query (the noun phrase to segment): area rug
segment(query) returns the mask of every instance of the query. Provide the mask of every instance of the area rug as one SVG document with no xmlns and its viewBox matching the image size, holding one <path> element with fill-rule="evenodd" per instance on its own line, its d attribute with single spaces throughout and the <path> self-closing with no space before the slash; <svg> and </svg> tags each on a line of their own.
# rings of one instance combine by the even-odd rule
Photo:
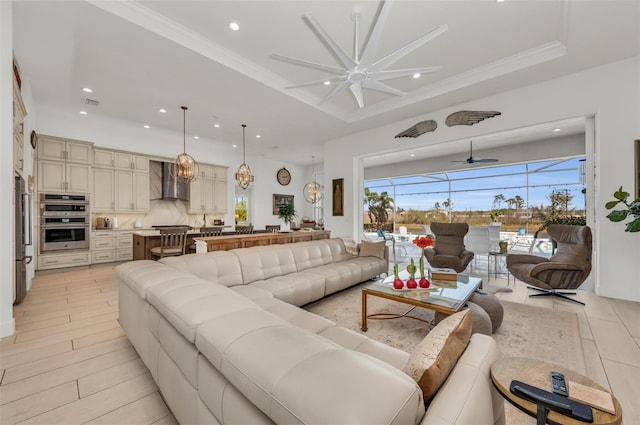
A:
<svg viewBox="0 0 640 425">
<path fill-rule="evenodd" d="M 544 360 L 572 369 L 582 374 L 586 372 L 584 356 L 578 325 L 578 319 L 576 313 L 544 309 L 523 304 L 501 301 L 504 308 L 504 319 L 502 325 L 493 336 L 504 357 L 526 357 Z M 410 353 L 430 330 L 430 326 L 425 322 L 408 318 L 385 320 L 367 320 L 368 332 L 361 332 L 361 286 L 356 286 L 303 307 L 344 327 L 366 335 L 371 338 Z M 368 314 L 380 313 L 403 314 L 412 307 L 383 298 L 368 296 Z M 535 420 L 505 402 L 506 421 L 507 425 L 535 424 Z M 428 322 L 433 318 L 435 312 L 417 307 L 409 314 Z"/>
</svg>

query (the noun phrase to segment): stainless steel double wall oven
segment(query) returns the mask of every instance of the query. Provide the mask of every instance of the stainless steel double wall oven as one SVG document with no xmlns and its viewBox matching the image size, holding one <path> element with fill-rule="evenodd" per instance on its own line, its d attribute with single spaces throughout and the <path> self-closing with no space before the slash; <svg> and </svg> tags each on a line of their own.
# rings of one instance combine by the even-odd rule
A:
<svg viewBox="0 0 640 425">
<path fill-rule="evenodd" d="M 55 194 L 40 194 L 40 253 L 47 253 L 70 250 L 88 250 L 90 246 L 89 242 L 90 232 L 90 217 L 89 196 L 85 195 Z"/>
</svg>

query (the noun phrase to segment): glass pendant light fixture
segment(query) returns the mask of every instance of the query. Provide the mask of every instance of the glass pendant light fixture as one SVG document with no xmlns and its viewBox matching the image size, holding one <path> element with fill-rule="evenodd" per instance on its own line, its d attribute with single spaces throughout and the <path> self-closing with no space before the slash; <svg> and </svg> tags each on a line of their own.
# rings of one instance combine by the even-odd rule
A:
<svg viewBox="0 0 640 425">
<path fill-rule="evenodd" d="M 314 161 L 315 157 L 312 155 L 312 181 L 306 184 L 303 189 L 303 194 L 306 201 L 313 204 L 321 200 L 323 196 L 322 186 L 313 179 L 315 175 L 315 165 Z"/>
<path fill-rule="evenodd" d="M 235 175 L 235 179 L 237 184 L 239 188 L 245 189 L 254 181 L 254 177 L 251 173 L 250 167 L 246 164 L 245 159 L 245 136 L 246 124 L 242 124 L 243 132 L 243 161 Z"/>
<path fill-rule="evenodd" d="M 179 155 L 173 160 L 174 166 L 172 172 L 173 176 L 183 182 L 189 183 L 197 179 L 199 171 L 199 166 L 195 159 L 190 155 L 186 153 L 186 110 L 189 109 L 185 106 L 181 106 L 183 113 L 183 153 Z"/>
</svg>

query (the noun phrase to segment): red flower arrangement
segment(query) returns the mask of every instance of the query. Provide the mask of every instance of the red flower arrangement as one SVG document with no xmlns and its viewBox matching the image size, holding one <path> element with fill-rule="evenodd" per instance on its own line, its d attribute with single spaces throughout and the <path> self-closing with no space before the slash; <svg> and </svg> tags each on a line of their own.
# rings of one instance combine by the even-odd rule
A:
<svg viewBox="0 0 640 425">
<path fill-rule="evenodd" d="M 421 277 L 418 284 L 422 288 L 429 288 L 430 284 L 429 280 L 426 278 L 424 270 L 424 252 L 425 248 L 434 246 L 433 239 L 429 236 L 424 236 L 413 239 L 413 243 L 421 249 L 421 256 L 419 264 L 420 272 Z"/>
</svg>

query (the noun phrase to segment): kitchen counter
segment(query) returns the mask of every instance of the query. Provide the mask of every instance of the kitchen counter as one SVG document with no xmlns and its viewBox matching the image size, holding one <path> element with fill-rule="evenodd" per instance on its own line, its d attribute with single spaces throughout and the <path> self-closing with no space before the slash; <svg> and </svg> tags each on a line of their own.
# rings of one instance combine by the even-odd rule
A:
<svg viewBox="0 0 640 425">
<path fill-rule="evenodd" d="M 330 236 L 330 231 L 320 230 L 305 230 L 288 232 L 270 233 L 242 234 L 243 235 L 229 234 L 220 236 L 206 237 L 200 237 L 199 231 L 195 230 L 188 233 L 186 245 L 188 253 L 188 247 L 194 243 L 194 240 L 202 240 L 207 242 L 208 251 L 225 250 L 255 246 L 264 246 L 274 244 L 280 244 L 315 240 L 320 239 L 328 239 Z M 150 249 L 160 245 L 160 238 L 159 231 L 135 231 L 133 235 L 133 260 L 151 259 Z"/>
</svg>

